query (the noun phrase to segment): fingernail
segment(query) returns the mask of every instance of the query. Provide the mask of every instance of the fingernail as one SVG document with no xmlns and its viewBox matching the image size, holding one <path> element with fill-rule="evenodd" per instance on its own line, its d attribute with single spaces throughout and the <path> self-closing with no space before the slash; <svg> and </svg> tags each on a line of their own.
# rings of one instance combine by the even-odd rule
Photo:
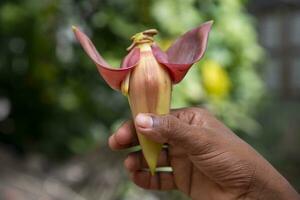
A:
<svg viewBox="0 0 300 200">
<path fill-rule="evenodd" d="M 153 125 L 153 121 L 152 117 L 145 114 L 138 114 L 135 119 L 135 121 L 136 125 L 137 125 L 143 128 L 151 128 Z"/>
</svg>

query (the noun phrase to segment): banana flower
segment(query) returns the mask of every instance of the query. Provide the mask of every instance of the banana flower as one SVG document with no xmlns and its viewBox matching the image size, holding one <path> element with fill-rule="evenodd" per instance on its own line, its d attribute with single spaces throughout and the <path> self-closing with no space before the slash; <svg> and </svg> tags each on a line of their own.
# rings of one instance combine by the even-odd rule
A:
<svg viewBox="0 0 300 200">
<path fill-rule="evenodd" d="M 129 52 L 122 62 L 119 68 L 112 67 L 102 58 L 89 38 L 81 31 L 77 27 L 73 27 L 74 34 L 87 54 L 95 64 L 100 74 L 111 88 L 120 91 L 127 96 L 129 102 L 133 117 L 140 113 L 168 114 L 170 110 L 170 106 L 172 85 L 178 83 L 182 80 L 189 69 L 193 64 L 201 59 L 206 49 L 208 37 L 213 21 L 209 21 L 187 32 L 181 36 L 168 48 L 166 52 L 162 51 L 158 45 L 157 45 L 152 37 L 158 33 L 156 29 L 151 29 L 135 34 L 132 38 L 132 44 L 127 49 Z M 138 139 L 152 176 L 155 172 L 158 157 L 161 151 L 162 145 L 152 141 L 137 132 Z"/>
</svg>

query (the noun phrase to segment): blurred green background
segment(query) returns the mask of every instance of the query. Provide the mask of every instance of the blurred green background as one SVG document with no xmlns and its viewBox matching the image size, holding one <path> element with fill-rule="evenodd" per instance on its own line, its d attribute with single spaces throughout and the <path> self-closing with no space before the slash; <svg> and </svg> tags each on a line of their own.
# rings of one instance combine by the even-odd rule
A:
<svg viewBox="0 0 300 200">
<path fill-rule="evenodd" d="M 129 182 L 122 165 L 125 152 L 118 153 L 110 151 L 107 146 L 107 139 L 112 131 L 124 120 L 130 118 L 130 111 L 126 98 L 109 88 L 99 76 L 95 66 L 89 59 L 75 40 L 70 25 L 77 25 L 89 35 L 105 59 L 114 66 L 118 66 L 121 60 L 127 54 L 125 50 L 130 44 L 129 38 L 135 33 L 154 27 L 160 31 L 156 41 L 165 50 L 176 37 L 188 30 L 208 20 L 214 20 L 207 51 L 203 59 L 190 70 L 184 81 L 174 87 L 172 107 L 199 106 L 208 108 L 241 137 L 251 144 L 273 164 L 296 188 L 300 191 L 300 124 L 300 97 L 300 38 L 300 5 L 298 1 L 280 1 L 210 0 L 88 0 L 25 0 L 21 1 L 1 0 L 0 5 L 0 171 L 0 199 L 141 199 L 178 199 L 183 198 L 177 193 L 145 192 Z"/>
</svg>

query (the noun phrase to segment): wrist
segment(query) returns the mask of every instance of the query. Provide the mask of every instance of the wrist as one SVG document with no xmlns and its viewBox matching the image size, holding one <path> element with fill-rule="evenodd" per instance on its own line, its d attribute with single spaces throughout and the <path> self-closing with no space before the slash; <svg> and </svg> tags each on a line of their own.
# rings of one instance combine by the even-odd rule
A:
<svg viewBox="0 0 300 200">
<path fill-rule="evenodd" d="M 296 191 L 283 176 L 281 176 L 279 172 L 276 171 L 272 166 L 268 164 L 267 170 L 263 170 L 253 178 L 252 188 L 251 186 L 249 189 L 248 195 L 246 199 L 253 200 L 263 199 L 264 200 L 287 200 L 285 199 L 294 200 L 300 200 L 300 196 L 299 195 Z"/>
</svg>

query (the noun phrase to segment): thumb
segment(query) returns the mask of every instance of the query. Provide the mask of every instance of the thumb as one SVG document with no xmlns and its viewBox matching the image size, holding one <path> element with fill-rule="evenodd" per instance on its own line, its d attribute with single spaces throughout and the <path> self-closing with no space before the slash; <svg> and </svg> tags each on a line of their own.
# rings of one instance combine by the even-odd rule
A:
<svg viewBox="0 0 300 200">
<path fill-rule="evenodd" d="M 143 114 L 141 113 L 136 116 L 135 120 L 135 124 L 137 132 L 156 142 L 163 143 L 175 144 L 179 144 L 184 147 L 188 147 L 193 144 L 195 144 L 195 140 L 199 140 L 200 134 L 196 131 L 194 127 L 181 121 L 173 115 L 161 115 L 161 116 L 150 114 Z"/>
</svg>

